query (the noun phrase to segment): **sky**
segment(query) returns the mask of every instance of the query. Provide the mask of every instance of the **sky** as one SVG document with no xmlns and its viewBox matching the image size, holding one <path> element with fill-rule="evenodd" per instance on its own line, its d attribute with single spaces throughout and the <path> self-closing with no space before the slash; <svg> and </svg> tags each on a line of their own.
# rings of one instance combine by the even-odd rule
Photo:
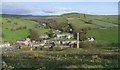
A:
<svg viewBox="0 0 120 70">
<path fill-rule="evenodd" d="M 118 3 L 116 2 L 3 2 L 2 5 L 2 12 L 0 12 L 0 13 L 5 14 L 12 14 L 27 15 L 61 15 L 61 14 L 74 12 L 79 13 L 91 14 L 96 15 L 117 15 L 118 13 Z"/>
<path fill-rule="evenodd" d="M 119 0 L 1 0 L 4 2 L 119 2 Z"/>
</svg>

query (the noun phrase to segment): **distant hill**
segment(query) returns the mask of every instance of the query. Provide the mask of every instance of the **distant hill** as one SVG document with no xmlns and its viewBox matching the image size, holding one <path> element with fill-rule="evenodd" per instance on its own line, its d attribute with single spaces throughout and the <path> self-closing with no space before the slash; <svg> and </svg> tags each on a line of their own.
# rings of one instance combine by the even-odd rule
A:
<svg viewBox="0 0 120 70">
<path fill-rule="evenodd" d="M 33 15 L 24 15 L 12 14 L 0 14 L 2 17 L 19 17 L 17 18 L 22 17 L 29 17 Z"/>
</svg>

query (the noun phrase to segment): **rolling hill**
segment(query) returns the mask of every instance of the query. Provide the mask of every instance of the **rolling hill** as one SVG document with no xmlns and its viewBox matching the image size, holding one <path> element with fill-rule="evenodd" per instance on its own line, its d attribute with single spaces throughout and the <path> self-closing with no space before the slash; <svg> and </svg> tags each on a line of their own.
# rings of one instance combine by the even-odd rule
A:
<svg viewBox="0 0 120 70">
<path fill-rule="evenodd" d="M 0 21 L 2 24 L 1 26 L 4 38 L 3 36 L 3 40 L 6 41 L 14 41 L 20 39 L 22 39 L 26 37 L 30 34 L 29 31 L 29 29 L 36 27 L 40 35 L 42 35 L 47 32 L 49 32 L 50 29 L 55 29 L 53 28 L 57 29 L 57 28 L 65 30 L 67 27 L 68 22 L 70 24 L 71 24 L 74 29 L 79 29 L 79 30 L 84 28 L 88 28 L 90 29 L 87 34 L 87 36 L 94 37 L 95 37 L 96 40 L 101 41 L 114 42 L 118 42 L 116 41 L 118 37 L 118 25 L 119 27 L 118 20 L 118 16 L 116 15 L 91 15 L 87 14 L 73 13 L 66 13 L 64 14 L 63 14 L 59 16 L 35 16 L 27 15 L 29 16 L 25 15 L 27 16 L 19 15 L 10 15 L 4 14 L 2 20 L 3 21 Z M 44 22 L 47 22 L 51 28 L 46 28 L 40 25 Z M 14 31 L 15 29 L 20 28 L 20 27 L 24 27 L 25 29 Z M 31 21 L 34 19 L 36 21 Z M 13 31 L 11 31 L 12 29 Z"/>
</svg>

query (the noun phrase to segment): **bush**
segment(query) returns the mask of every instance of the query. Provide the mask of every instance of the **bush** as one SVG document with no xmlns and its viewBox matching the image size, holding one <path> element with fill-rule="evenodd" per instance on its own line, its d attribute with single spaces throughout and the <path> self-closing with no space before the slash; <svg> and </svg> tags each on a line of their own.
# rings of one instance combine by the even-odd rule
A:
<svg viewBox="0 0 120 70">
<path fill-rule="evenodd" d="M 84 49 L 91 49 L 89 48 L 94 47 L 94 43 L 92 42 L 82 42 L 81 44 L 80 42 L 80 47 Z"/>
<path fill-rule="evenodd" d="M 65 49 L 60 47 L 59 47 L 55 47 L 54 46 L 53 51 L 61 51 Z"/>
<path fill-rule="evenodd" d="M 20 27 L 16 28 L 16 30 L 21 30 L 22 29 L 21 25 Z"/>
<path fill-rule="evenodd" d="M 24 25 L 23 29 L 27 29 L 26 25 L 25 27 Z"/>
<path fill-rule="evenodd" d="M 16 25 L 19 23 L 15 22 L 13 23 Z"/>
<path fill-rule="evenodd" d="M 9 20 L 8 19 L 7 23 L 11 23 L 13 21 Z"/>
<path fill-rule="evenodd" d="M 30 51 L 32 49 L 29 47 L 22 47 L 22 49 L 20 50 L 26 51 Z"/>
</svg>

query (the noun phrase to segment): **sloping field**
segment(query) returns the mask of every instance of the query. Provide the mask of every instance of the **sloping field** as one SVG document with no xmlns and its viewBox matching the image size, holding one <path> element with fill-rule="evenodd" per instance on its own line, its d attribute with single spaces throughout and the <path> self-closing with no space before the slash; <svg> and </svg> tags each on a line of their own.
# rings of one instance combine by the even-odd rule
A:
<svg viewBox="0 0 120 70">
<path fill-rule="evenodd" d="M 104 42 L 117 43 L 118 41 L 118 28 L 113 28 L 109 29 L 104 29 L 92 30 L 88 31 L 87 36 L 90 37 L 94 37 L 97 41 Z"/>
<path fill-rule="evenodd" d="M 2 18 L 2 29 L 3 37 L 3 41 L 13 41 L 23 39 L 27 37 L 29 34 L 30 36 L 30 30 L 28 29 L 31 29 L 37 26 L 38 26 L 38 23 L 33 21 L 28 20 L 24 20 L 16 18 Z M 40 35 L 41 35 L 48 31 L 48 29 L 46 29 L 43 27 L 39 25 L 40 26 L 40 27 L 36 29 L 38 30 Z"/>
</svg>

